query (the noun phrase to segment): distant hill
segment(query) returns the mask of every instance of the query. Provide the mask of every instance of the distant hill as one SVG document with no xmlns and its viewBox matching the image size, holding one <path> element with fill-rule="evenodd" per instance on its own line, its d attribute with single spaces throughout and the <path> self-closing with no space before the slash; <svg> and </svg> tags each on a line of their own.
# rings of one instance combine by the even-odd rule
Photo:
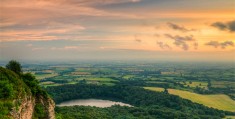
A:
<svg viewBox="0 0 235 119">
<path fill-rule="evenodd" d="M 30 73 L 22 74 L 17 74 L 14 72 L 10 70 L 0 67 L 0 115 L 0 119 L 33 119 L 42 119 L 40 118 L 47 119 L 55 119 L 54 110 L 55 105 L 53 100 L 49 97 L 47 93 L 39 87 L 38 83 L 34 76 L 33 77 Z"/>
</svg>

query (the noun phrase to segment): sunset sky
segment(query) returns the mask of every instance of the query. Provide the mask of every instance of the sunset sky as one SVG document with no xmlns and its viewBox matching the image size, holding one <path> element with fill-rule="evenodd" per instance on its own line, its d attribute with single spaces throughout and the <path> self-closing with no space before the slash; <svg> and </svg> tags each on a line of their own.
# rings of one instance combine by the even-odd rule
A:
<svg viewBox="0 0 235 119">
<path fill-rule="evenodd" d="M 235 0 L 0 0 L 0 61 L 4 61 L 12 59 L 27 61 L 25 60 L 48 61 L 54 60 L 61 61 L 92 60 L 136 60 L 197 61 L 235 61 Z"/>
</svg>

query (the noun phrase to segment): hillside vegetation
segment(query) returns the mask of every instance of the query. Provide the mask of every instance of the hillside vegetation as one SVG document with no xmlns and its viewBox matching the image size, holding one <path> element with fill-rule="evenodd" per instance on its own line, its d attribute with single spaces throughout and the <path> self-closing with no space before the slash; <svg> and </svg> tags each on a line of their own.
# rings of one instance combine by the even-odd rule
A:
<svg viewBox="0 0 235 119">
<path fill-rule="evenodd" d="M 36 80 L 34 76 L 29 73 L 23 74 L 20 69 L 14 70 L 9 70 L 9 69 L 13 69 L 14 69 L 15 65 L 10 64 L 8 65 L 7 66 L 8 70 L 0 66 L 0 111 L 0 119 L 10 119 L 14 118 L 21 119 L 28 119 L 33 118 L 35 119 L 48 118 L 50 119 L 54 117 L 54 101 L 49 98 L 47 93 L 38 85 L 38 81 Z M 15 63 L 21 68 L 19 63 L 15 61 L 12 62 Z M 9 66 L 14 66 L 12 67 Z"/>
</svg>

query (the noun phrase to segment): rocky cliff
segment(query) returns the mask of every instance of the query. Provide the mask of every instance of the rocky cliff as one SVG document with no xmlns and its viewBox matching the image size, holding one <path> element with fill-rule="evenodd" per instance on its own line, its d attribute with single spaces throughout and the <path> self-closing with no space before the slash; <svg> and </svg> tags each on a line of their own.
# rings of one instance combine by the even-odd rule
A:
<svg viewBox="0 0 235 119">
<path fill-rule="evenodd" d="M 22 74 L 22 76 L 20 76 L 11 71 L 4 68 L 0 67 L 0 111 L 0 119 L 33 119 L 54 119 L 55 117 L 54 109 L 55 105 L 54 101 L 50 98 L 46 92 L 39 86 L 37 81 L 35 79 L 31 74 Z"/>
</svg>

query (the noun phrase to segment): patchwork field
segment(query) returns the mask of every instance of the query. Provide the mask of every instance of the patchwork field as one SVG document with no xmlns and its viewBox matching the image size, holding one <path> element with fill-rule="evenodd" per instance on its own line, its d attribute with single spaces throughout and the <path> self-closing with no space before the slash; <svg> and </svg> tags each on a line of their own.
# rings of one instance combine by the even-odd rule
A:
<svg viewBox="0 0 235 119">
<path fill-rule="evenodd" d="M 192 88 L 198 87 L 207 89 L 207 87 L 208 83 L 206 82 L 193 82 L 187 81 L 185 82 L 181 82 L 181 84 L 184 84 L 185 86 L 194 87 Z"/>
<path fill-rule="evenodd" d="M 209 107 L 217 108 L 218 109 L 229 111 L 231 111 L 235 112 L 235 101 L 231 99 L 231 98 L 226 95 L 222 94 L 210 95 L 203 95 L 190 92 L 186 91 L 179 90 L 173 89 L 168 89 L 168 91 L 170 94 L 177 95 L 183 98 L 188 99 L 194 102 L 205 105 Z M 165 90 L 163 88 L 151 87 L 143 87 L 146 89 L 154 91 L 161 91 Z"/>
</svg>

